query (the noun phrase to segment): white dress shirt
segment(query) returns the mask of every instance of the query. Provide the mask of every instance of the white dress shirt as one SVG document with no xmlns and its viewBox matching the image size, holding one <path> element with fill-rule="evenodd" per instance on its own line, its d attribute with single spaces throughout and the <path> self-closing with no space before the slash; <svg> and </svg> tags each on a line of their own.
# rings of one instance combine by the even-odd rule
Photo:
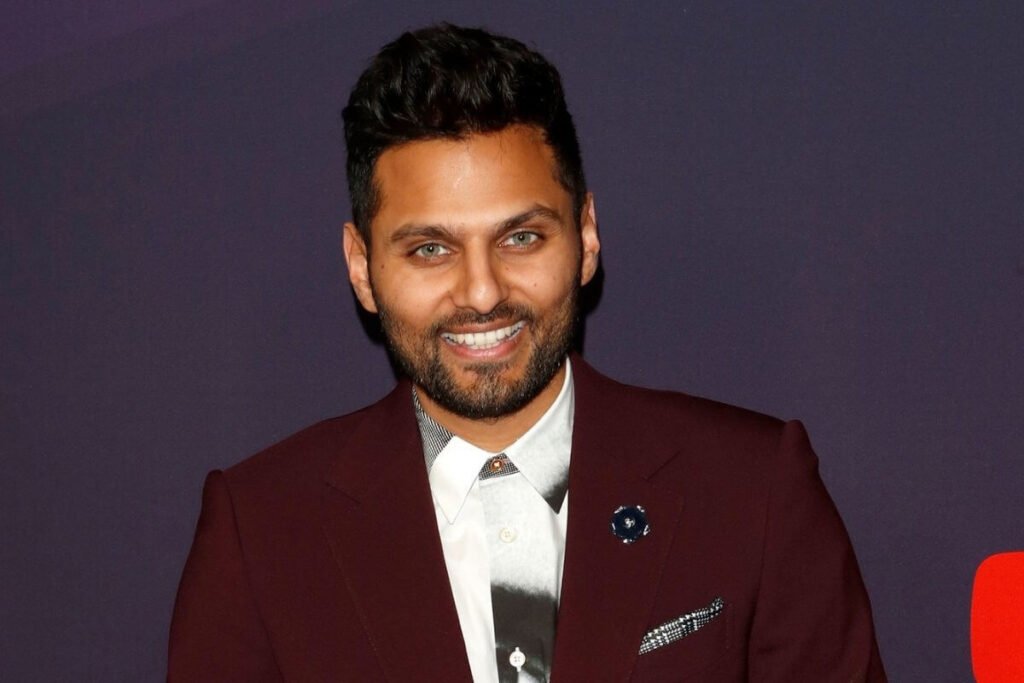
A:
<svg viewBox="0 0 1024 683">
<path fill-rule="evenodd" d="M 450 434 L 427 416 L 416 401 L 440 539 L 472 675 L 475 683 L 497 683 L 501 680 L 533 681 L 546 679 L 546 675 L 528 674 L 538 646 L 525 639 L 520 651 L 528 663 L 517 671 L 508 667 L 500 677 L 498 669 L 518 663 L 496 659 L 495 621 L 491 587 L 500 586 L 552 599 L 552 619 L 560 594 L 568 509 L 567 487 L 574 409 L 572 371 L 567 358 L 564 383 L 554 403 L 528 431 L 503 451 L 507 460 Z M 551 651 L 543 655 L 549 672 Z"/>
</svg>

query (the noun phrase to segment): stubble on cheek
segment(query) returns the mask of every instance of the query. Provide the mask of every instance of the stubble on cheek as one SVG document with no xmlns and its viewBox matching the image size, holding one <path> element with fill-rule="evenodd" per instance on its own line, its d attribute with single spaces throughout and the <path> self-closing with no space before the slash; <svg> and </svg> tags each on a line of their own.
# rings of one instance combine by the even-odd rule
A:
<svg viewBox="0 0 1024 683">
<path fill-rule="evenodd" d="M 401 371 L 440 405 L 456 414 L 473 419 L 496 418 L 518 411 L 532 400 L 544 389 L 559 370 L 570 347 L 576 325 L 578 286 L 570 290 L 565 300 L 545 317 L 538 316 L 534 310 L 524 305 L 504 303 L 484 316 L 468 311 L 453 314 L 418 331 L 401 321 L 386 304 L 375 297 L 381 322 L 392 358 Z M 460 370 L 448 366 L 444 360 L 442 332 L 462 325 L 483 324 L 499 321 L 524 320 L 529 330 L 525 364 L 519 377 L 509 378 L 507 374 L 516 363 L 516 359 L 466 364 Z"/>
</svg>

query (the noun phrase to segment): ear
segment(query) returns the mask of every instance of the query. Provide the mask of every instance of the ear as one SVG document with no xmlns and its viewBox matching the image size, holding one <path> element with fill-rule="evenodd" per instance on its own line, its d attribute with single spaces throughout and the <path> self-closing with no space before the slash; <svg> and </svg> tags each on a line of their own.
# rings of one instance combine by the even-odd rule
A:
<svg viewBox="0 0 1024 683">
<path fill-rule="evenodd" d="M 581 213 L 580 224 L 582 252 L 581 275 L 581 285 L 586 285 L 596 273 L 599 262 L 600 243 L 598 232 L 595 207 L 592 193 L 587 193 Z"/>
<path fill-rule="evenodd" d="M 363 307 L 371 313 L 377 313 L 377 307 L 373 297 L 369 274 L 369 258 L 365 241 L 354 223 L 346 222 L 343 231 L 343 251 L 347 266 L 350 281 L 356 296 Z"/>
</svg>

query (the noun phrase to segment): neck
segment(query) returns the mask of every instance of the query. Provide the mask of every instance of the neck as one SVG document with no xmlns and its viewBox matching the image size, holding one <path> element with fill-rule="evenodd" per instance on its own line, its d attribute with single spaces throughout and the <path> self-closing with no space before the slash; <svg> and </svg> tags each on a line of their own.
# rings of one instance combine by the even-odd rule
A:
<svg viewBox="0 0 1024 683">
<path fill-rule="evenodd" d="M 562 366 L 544 389 L 525 406 L 514 413 L 495 418 L 471 419 L 449 411 L 437 403 L 422 389 L 418 391 L 418 396 L 423 409 L 433 420 L 453 434 L 481 449 L 491 452 L 500 452 L 513 443 L 534 425 L 544 414 L 557 398 L 565 381 L 566 365 L 563 361 Z"/>
</svg>

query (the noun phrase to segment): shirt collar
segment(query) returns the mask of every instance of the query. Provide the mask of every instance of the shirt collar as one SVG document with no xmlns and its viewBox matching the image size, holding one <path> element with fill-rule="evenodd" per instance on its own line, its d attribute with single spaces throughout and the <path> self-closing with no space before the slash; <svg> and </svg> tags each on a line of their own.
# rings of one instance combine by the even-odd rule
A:
<svg viewBox="0 0 1024 683">
<path fill-rule="evenodd" d="M 529 430 L 502 451 L 555 512 L 559 512 L 566 496 L 574 413 L 574 388 L 570 361 L 567 357 L 565 376 L 561 390 L 553 403 Z M 483 450 L 454 435 L 431 418 L 423 409 L 414 388 L 413 398 L 432 494 L 449 523 L 454 523 L 483 466 L 497 454 Z"/>
</svg>

